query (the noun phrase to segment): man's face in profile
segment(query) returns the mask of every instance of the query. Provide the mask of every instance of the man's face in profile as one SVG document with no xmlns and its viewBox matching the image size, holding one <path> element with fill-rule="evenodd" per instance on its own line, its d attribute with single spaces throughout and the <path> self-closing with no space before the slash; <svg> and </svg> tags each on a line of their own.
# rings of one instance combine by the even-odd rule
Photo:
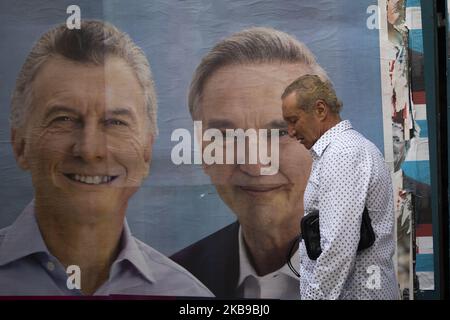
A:
<svg viewBox="0 0 450 320">
<path fill-rule="evenodd" d="M 226 66 L 216 71 L 206 82 L 201 100 L 200 119 L 203 123 L 203 130 L 215 128 L 223 132 L 227 129 L 280 129 L 279 152 L 279 169 L 276 175 L 261 175 L 261 164 L 248 164 L 248 157 L 246 164 L 214 164 L 205 166 L 205 171 L 210 177 L 222 199 L 237 215 L 241 223 L 247 222 L 250 226 L 256 218 L 268 225 L 282 225 L 293 222 L 297 223 L 303 211 L 303 196 L 310 170 L 311 160 L 308 152 L 299 142 L 287 135 L 287 123 L 283 120 L 281 109 L 281 95 L 287 85 L 298 77 L 311 70 L 302 65 L 273 63 L 275 64 L 255 64 Z M 249 146 L 247 142 L 246 151 Z"/>
<path fill-rule="evenodd" d="M 143 91 L 133 71 L 122 59 L 111 57 L 106 59 L 104 65 L 99 66 L 70 61 L 61 57 L 52 57 L 42 66 L 32 84 L 32 102 L 21 139 L 17 132 L 13 134 L 16 156 L 21 167 L 30 170 L 37 198 L 45 198 L 44 202 L 78 211 L 80 220 L 84 216 L 94 220 L 103 212 L 116 212 L 121 208 L 126 208 L 127 200 L 137 189 L 148 172 L 151 155 L 152 136 L 149 130 Z"/>
<path fill-rule="evenodd" d="M 283 117 L 287 120 L 289 134 L 307 148 L 308 150 L 312 148 L 321 135 L 320 127 L 321 128 L 320 118 L 317 115 L 315 111 L 306 111 L 298 105 L 297 97 L 295 92 L 293 92 L 284 98 L 282 103 Z"/>
</svg>

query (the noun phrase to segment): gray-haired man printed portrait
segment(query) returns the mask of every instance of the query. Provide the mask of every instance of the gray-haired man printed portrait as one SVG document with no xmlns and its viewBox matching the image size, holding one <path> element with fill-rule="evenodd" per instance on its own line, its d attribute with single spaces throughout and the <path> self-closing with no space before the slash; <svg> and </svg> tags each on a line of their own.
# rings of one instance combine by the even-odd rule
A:
<svg viewBox="0 0 450 320">
<path fill-rule="evenodd" d="M 311 167 L 311 157 L 304 147 L 288 135 L 286 123 L 282 116 L 280 96 L 288 84 L 303 74 L 314 73 L 327 78 L 325 71 L 319 66 L 310 50 L 291 35 L 271 28 L 255 27 L 235 33 L 216 44 L 203 58 L 194 73 L 189 91 L 189 109 L 193 120 L 202 122 L 203 130 L 214 128 L 224 132 L 228 129 L 279 129 L 279 171 L 273 175 L 261 175 L 261 168 L 265 166 L 260 162 L 252 164 L 247 161 L 243 164 L 218 164 L 204 165 L 204 170 L 211 180 L 221 198 L 236 216 L 237 221 L 178 252 L 172 258 L 190 271 L 218 297 L 268 298 L 281 299 L 298 299 L 299 280 L 286 264 L 289 251 L 300 231 L 299 222 L 303 214 L 303 195 Z M 292 263 L 297 269 L 299 264 L 297 250 L 292 250 Z"/>
<path fill-rule="evenodd" d="M 153 142 L 157 132 L 157 101 L 149 64 L 141 49 L 134 44 L 130 37 L 110 24 L 99 21 L 82 21 L 81 29 L 69 30 L 64 24 L 47 31 L 32 48 L 18 76 L 11 104 L 11 137 L 15 158 L 20 168 L 30 172 L 34 189 L 34 199 L 10 227 L 0 230 L 0 295 L 106 295 L 115 294 L 128 295 L 211 296 L 211 292 L 188 272 L 160 253 L 132 236 L 125 218 L 128 202 L 149 173 Z M 71 281 L 68 270 L 79 276 Z"/>
</svg>

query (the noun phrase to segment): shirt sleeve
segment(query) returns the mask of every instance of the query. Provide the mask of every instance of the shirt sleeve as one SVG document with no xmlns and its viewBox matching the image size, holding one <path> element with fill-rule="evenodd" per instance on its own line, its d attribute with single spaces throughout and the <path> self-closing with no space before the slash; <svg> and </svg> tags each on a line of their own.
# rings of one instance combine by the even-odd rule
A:
<svg viewBox="0 0 450 320">
<path fill-rule="evenodd" d="M 355 147 L 328 153 L 324 156 L 320 174 L 319 201 L 319 213 L 322 254 L 317 259 L 312 278 L 307 287 L 302 299 L 327 300 L 339 298 L 344 288 L 347 279 L 354 268 L 358 244 L 359 244 L 362 215 L 369 186 L 371 171 L 371 158 L 366 150 Z"/>
</svg>

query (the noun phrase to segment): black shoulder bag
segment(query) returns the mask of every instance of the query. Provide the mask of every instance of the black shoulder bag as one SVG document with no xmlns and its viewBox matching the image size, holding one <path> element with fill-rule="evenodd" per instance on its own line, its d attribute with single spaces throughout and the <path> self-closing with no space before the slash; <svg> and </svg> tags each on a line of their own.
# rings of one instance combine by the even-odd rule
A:
<svg viewBox="0 0 450 320">
<path fill-rule="evenodd" d="M 301 223 L 301 237 L 304 241 L 308 256 L 311 260 L 315 260 L 319 257 L 322 252 L 320 241 L 319 218 L 319 211 L 315 210 L 302 218 Z M 375 240 L 375 234 L 372 227 L 367 207 L 363 212 L 361 228 L 360 240 L 357 251 L 361 251 L 372 246 Z"/>
</svg>

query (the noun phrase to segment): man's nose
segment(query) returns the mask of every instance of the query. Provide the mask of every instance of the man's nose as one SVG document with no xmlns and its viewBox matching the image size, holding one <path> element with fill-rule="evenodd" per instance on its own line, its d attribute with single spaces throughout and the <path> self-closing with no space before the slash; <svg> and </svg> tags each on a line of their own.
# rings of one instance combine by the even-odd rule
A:
<svg viewBox="0 0 450 320">
<path fill-rule="evenodd" d="M 92 124 L 87 124 L 81 129 L 74 146 L 73 151 L 74 156 L 79 157 L 88 162 L 95 161 L 99 161 L 105 158 L 107 153 L 107 149 L 106 138 L 105 134 L 98 124 L 90 123 Z"/>
<path fill-rule="evenodd" d="M 261 168 L 264 166 L 259 162 L 255 164 L 250 164 L 248 163 L 239 165 L 240 170 L 250 176 L 257 177 L 257 176 L 261 176 Z"/>
<path fill-rule="evenodd" d="M 258 143 L 249 143 L 247 141 L 245 153 L 246 158 L 240 160 L 245 160 L 243 164 L 238 164 L 240 170 L 250 176 L 256 177 L 261 175 L 262 168 L 266 167 L 270 167 L 271 163 L 265 164 L 261 163 L 259 153 L 259 147 Z"/>
<path fill-rule="evenodd" d="M 295 137 L 296 133 L 295 129 L 293 125 L 288 125 L 288 133 L 290 137 Z"/>
</svg>

